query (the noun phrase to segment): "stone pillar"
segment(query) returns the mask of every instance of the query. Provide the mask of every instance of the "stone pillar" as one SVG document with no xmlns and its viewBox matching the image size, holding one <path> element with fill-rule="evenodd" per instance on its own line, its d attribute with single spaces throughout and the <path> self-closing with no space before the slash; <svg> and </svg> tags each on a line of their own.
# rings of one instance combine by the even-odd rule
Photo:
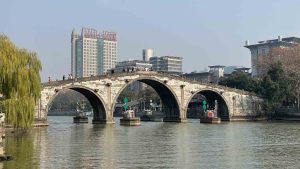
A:
<svg viewBox="0 0 300 169">
<path fill-rule="evenodd" d="M 184 94 L 184 89 L 185 85 L 180 85 L 181 95 L 179 99 L 178 97 L 178 101 L 180 98 L 180 102 L 178 104 L 179 114 L 177 117 L 177 113 L 175 117 L 173 113 L 171 116 L 172 117 L 164 117 L 163 121 L 166 122 L 185 122 L 187 121 L 185 113 L 184 105 L 185 101 Z M 175 99 L 175 102 L 177 102 L 177 99 Z M 173 104 L 175 104 L 174 102 Z"/>
<path fill-rule="evenodd" d="M 106 106 L 108 109 L 106 113 L 106 123 L 114 123 L 113 118 L 113 114 L 112 109 L 113 111 L 112 105 L 113 107 L 112 103 L 111 88 L 112 83 L 108 83 L 106 84 L 107 88 L 107 106 Z"/>
<path fill-rule="evenodd" d="M 236 106 L 236 98 L 234 95 L 232 98 L 232 114 L 228 116 L 231 118 L 235 116 Z"/>
<path fill-rule="evenodd" d="M 185 122 L 187 121 L 185 109 L 185 104 L 184 89 L 185 85 L 180 85 L 181 91 L 181 99 L 180 103 L 181 102 L 179 106 L 180 106 L 180 120 L 181 122 Z"/>
<path fill-rule="evenodd" d="M 94 115 L 94 119 L 92 121 L 93 124 L 110 124 L 114 123 L 113 118 L 112 110 L 111 93 L 111 83 L 107 83 L 105 84 L 106 88 L 106 91 L 107 95 L 106 102 L 104 101 L 106 103 L 103 103 L 106 108 L 108 109 L 104 110 L 106 109 L 102 110 L 107 112 L 103 112 L 105 113 L 105 118 L 101 117 L 95 117 Z M 100 108 L 97 110 L 101 111 Z"/>
</svg>

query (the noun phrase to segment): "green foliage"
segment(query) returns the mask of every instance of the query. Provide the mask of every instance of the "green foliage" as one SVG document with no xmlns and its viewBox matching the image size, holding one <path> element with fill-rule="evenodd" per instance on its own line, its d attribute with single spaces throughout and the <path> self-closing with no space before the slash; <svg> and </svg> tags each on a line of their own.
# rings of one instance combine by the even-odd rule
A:
<svg viewBox="0 0 300 169">
<path fill-rule="evenodd" d="M 266 110 L 270 111 L 274 111 L 283 105 L 283 103 L 288 103 L 289 101 L 290 100 L 295 98 L 296 90 L 294 80 L 295 82 L 295 77 L 294 79 L 293 75 L 289 75 L 286 73 L 284 71 L 281 63 L 278 62 L 278 63 L 271 65 L 271 67 L 267 74 L 263 79 L 261 83 L 261 89 L 260 93 L 265 99 L 266 100 L 265 105 Z"/>
<path fill-rule="evenodd" d="M 278 62 L 271 65 L 268 71 L 266 76 L 262 79 L 256 79 L 249 76 L 243 73 L 239 73 L 227 78 L 221 80 L 218 84 L 222 85 L 235 88 L 244 90 L 255 93 L 265 99 L 264 107 L 267 112 L 274 112 L 285 103 L 289 105 L 289 102 L 294 100 L 297 96 L 297 91 L 298 79 L 295 74 L 289 74 L 285 72 L 281 63 Z"/>
<path fill-rule="evenodd" d="M 155 102 L 159 103 L 160 99 L 159 95 L 156 92 L 152 87 L 148 86 L 145 87 L 147 88 L 145 88 L 140 92 L 138 93 L 137 97 L 140 98 L 144 98 L 147 100 L 145 101 L 153 100 L 151 101 Z"/>
<path fill-rule="evenodd" d="M 38 160 L 35 160 L 34 155 L 35 151 L 34 150 L 34 137 L 33 133 L 29 133 L 29 135 L 26 131 L 22 131 L 22 129 L 18 129 L 17 131 L 16 129 L 14 134 L 9 133 L 9 134 L 6 138 L 5 145 L 5 149 L 6 153 L 10 154 L 17 162 L 4 162 L 3 164 L 3 168 L 6 169 L 14 169 L 29 168 L 33 169 L 38 168 Z"/>
<path fill-rule="evenodd" d="M 251 92 L 257 92 L 261 89 L 259 89 L 259 85 L 260 81 L 258 79 L 254 79 L 249 76 L 248 74 L 244 73 L 240 72 L 242 73 L 237 73 L 227 78 L 223 78 L 219 83 L 221 85 L 230 87 L 239 89 L 244 90 Z"/>
<path fill-rule="evenodd" d="M 60 91 L 51 104 L 49 112 L 50 111 L 61 111 L 76 110 L 78 107 L 78 103 L 86 105 L 85 106 L 84 112 L 85 111 L 91 111 L 92 109 L 90 103 L 85 96 L 78 92 L 74 91 L 70 89 L 68 89 Z"/>
<path fill-rule="evenodd" d="M 118 98 L 118 102 L 121 103 L 123 103 L 123 99 L 126 97 L 129 101 L 136 100 L 137 98 L 135 93 L 131 91 L 130 91 L 128 87 L 126 87 L 120 94 Z"/>
<path fill-rule="evenodd" d="M 18 48 L 4 35 L 0 35 L 0 93 L 2 93 L 5 99 L 1 101 L 1 105 L 2 111 L 6 113 L 7 123 L 12 125 L 17 128 L 23 128 L 30 127 L 32 123 L 34 118 L 35 104 L 40 97 L 41 85 L 40 77 L 41 63 L 38 59 L 36 53 L 27 51 L 27 50 Z"/>
<path fill-rule="evenodd" d="M 149 86 L 146 86 L 146 87 L 138 92 L 138 93 L 130 91 L 128 87 L 125 88 L 120 94 L 118 98 L 118 102 L 121 103 L 123 103 L 123 100 L 125 97 L 128 98 L 129 101 L 138 100 L 143 98 L 147 100 L 146 101 L 152 100 L 154 102 L 160 103 L 160 98 L 159 96 L 154 89 Z"/>
</svg>

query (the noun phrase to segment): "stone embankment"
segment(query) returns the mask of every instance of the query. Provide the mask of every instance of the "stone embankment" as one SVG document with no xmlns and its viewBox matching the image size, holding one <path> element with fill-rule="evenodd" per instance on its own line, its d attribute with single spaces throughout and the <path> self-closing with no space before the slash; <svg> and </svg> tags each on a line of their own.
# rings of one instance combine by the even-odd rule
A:
<svg viewBox="0 0 300 169">
<path fill-rule="evenodd" d="M 5 140 L 5 127 L 4 123 L 5 119 L 5 115 L 4 113 L 0 113 L 0 162 L 3 161 L 11 160 L 12 158 L 12 156 L 8 155 L 5 154 L 4 146 Z"/>
</svg>

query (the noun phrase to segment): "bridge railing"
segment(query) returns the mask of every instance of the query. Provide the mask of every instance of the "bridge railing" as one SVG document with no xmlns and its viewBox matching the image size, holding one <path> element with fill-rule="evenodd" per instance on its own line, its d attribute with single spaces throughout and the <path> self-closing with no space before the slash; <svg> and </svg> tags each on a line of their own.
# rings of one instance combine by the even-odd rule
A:
<svg viewBox="0 0 300 169">
<path fill-rule="evenodd" d="M 212 83 L 194 80 L 188 78 L 181 75 L 176 75 L 164 72 L 156 71 L 127 71 L 125 72 L 106 73 L 105 75 L 100 75 L 87 77 L 79 78 L 75 78 L 63 80 L 59 80 L 46 82 L 42 83 L 42 87 L 53 86 L 58 86 L 71 83 L 88 81 L 95 80 L 99 80 L 107 78 L 116 78 L 122 76 L 126 76 L 143 75 L 147 76 L 148 75 L 155 75 L 163 77 L 167 77 L 167 78 L 179 80 L 193 84 L 197 84 L 204 85 L 229 91 L 234 92 L 241 93 L 243 94 L 257 96 L 255 93 L 233 88 Z"/>
</svg>

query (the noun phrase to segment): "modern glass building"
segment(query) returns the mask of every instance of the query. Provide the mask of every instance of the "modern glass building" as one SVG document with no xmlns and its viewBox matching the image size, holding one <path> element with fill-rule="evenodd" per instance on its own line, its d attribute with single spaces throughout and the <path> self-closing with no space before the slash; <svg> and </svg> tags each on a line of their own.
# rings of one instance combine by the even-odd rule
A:
<svg viewBox="0 0 300 169">
<path fill-rule="evenodd" d="M 102 33 L 98 33 L 97 30 L 89 28 L 82 28 L 81 34 L 76 34 L 74 29 L 72 32 L 71 37 L 71 73 L 73 77 L 86 77 L 96 75 L 102 75 L 106 73 L 110 69 L 115 67 L 117 58 L 117 44 L 116 33 L 112 32 L 103 31 Z"/>
</svg>

